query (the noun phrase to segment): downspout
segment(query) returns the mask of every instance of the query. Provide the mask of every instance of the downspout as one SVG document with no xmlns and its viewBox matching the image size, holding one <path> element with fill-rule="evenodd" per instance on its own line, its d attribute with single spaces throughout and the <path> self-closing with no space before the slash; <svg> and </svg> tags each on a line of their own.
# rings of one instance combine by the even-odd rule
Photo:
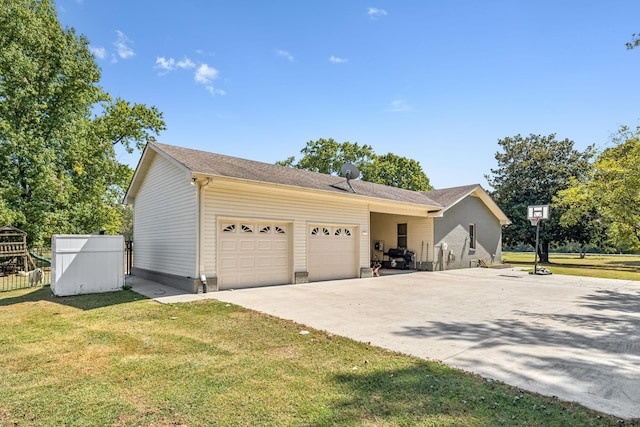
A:
<svg viewBox="0 0 640 427">
<path fill-rule="evenodd" d="M 199 194 L 198 196 L 199 208 L 198 241 L 198 261 L 200 278 L 202 285 L 203 293 L 207 293 L 208 291 L 207 283 L 204 265 L 204 252 L 205 218 L 205 200 L 204 196 L 205 190 L 212 180 L 209 176 L 206 181 L 199 184 Z"/>
</svg>

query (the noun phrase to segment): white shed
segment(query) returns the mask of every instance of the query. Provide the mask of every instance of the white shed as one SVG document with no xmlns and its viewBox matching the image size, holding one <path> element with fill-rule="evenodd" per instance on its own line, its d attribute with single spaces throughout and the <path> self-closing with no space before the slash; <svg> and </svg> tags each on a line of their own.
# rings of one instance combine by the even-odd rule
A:
<svg viewBox="0 0 640 427">
<path fill-rule="evenodd" d="M 51 290 L 57 296 L 64 296 L 117 291 L 123 289 L 125 283 L 124 272 L 124 237 L 119 235 L 53 235 L 52 240 Z"/>
</svg>

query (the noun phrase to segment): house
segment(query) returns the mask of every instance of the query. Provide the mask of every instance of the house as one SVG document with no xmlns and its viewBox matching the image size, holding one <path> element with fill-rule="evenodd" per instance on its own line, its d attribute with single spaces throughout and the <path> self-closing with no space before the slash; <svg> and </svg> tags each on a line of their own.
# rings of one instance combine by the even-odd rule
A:
<svg viewBox="0 0 640 427">
<path fill-rule="evenodd" d="M 399 260 L 402 266 L 426 270 L 471 267 L 479 262 L 499 262 L 501 255 L 501 227 L 510 221 L 479 185 L 426 192 L 416 192 L 358 180 L 347 181 L 344 177 L 323 174 L 158 143 L 150 142 L 146 146 L 125 197 L 125 204 L 134 206 L 134 264 L 132 274 L 193 292 L 363 277 L 372 277 L 372 260 L 395 263 L 393 249 L 401 248 L 413 256 Z"/>
</svg>

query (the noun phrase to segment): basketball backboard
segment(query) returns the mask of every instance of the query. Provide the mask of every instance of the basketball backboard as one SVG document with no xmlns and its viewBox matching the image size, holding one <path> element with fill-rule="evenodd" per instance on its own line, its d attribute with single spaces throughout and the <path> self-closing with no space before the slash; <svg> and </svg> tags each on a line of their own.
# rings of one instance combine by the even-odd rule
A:
<svg viewBox="0 0 640 427">
<path fill-rule="evenodd" d="M 549 220 L 549 205 L 533 205 L 528 207 L 528 213 L 527 217 L 533 225 L 537 225 L 540 220 Z"/>
</svg>

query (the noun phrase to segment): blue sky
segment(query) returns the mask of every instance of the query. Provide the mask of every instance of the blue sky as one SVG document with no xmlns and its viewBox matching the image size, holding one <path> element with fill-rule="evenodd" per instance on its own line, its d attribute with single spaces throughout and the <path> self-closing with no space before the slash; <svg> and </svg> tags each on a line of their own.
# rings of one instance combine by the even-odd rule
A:
<svg viewBox="0 0 640 427">
<path fill-rule="evenodd" d="M 191 0 L 168 2 L 141 0 L 57 0 L 56 5 L 61 23 L 87 36 L 102 72 L 102 86 L 114 97 L 155 106 L 163 113 L 168 129 L 159 136 L 160 142 L 272 163 L 299 153 L 308 141 L 325 138 L 371 145 L 378 154 L 392 153 L 418 160 L 435 188 L 479 183 L 487 187 L 484 175 L 494 168 L 499 139 L 518 134 L 556 134 L 559 139 L 570 138 L 580 150 L 591 144 L 603 148 L 619 126 L 640 124 L 640 49 L 628 51 L 624 46 L 633 33 L 640 33 L 640 2 L 636 0 L 522 0 L 449 0 L 365 1 L 329 0 L 219 1 Z M 135 167 L 140 153 L 120 158 Z"/>
</svg>

